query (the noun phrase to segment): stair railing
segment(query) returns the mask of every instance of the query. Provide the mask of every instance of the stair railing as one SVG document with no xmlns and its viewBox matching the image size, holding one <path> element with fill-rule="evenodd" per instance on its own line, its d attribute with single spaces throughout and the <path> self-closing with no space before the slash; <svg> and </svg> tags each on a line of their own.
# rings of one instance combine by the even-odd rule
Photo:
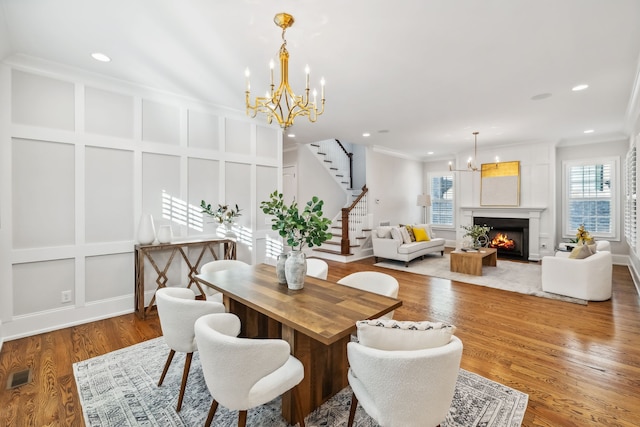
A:
<svg viewBox="0 0 640 427">
<path fill-rule="evenodd" d="M 350 254 L 350 234 L 351 232 L 355 233 L 362 230 L 364 220 L 367 216 L 367 197 L 368 189 L 366 185 L 362 187 L 362 191 L 349 207 L 342 208 L 341 229 L 341 251 L 340 249 L 341 255 L 346 255 Z"/>
<path fill-rule="evenodd" d="M 353 153 L 348 152 L 342 144 L 338 139 L 335 139 L 336 142 L 346 156 L 346 160 L 348 161 L 348 165 L 345 165 L 344 169 L 342 170 L 348 170 L 349 174 L 349 188 L 352 188 L 353 184 Z M 345 159 L 344 156 L 343 159 Z"/>
</svg>

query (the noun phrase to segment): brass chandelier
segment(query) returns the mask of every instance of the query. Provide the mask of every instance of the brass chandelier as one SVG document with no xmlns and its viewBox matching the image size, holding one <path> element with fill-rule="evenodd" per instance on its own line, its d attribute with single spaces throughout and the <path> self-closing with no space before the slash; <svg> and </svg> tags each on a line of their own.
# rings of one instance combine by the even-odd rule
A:
<svg viewBox="0 0 640 427">
<path fill-rule="evenodd" d="M 288 73 L 288 66 L 289 54 L 286 48 L 286 43 L 285 35 L 286 29 L 292 26 L 294 22 L 294 17 L 286 13 L 277 13 L 274 18 L 275 24 L 281 28 L 283 42 L 279 50 L 280 70 L 280 82 L 276 90 L 274 82 L 274 66 L 273 59 L 270 63 L 270 74 L 271 80 L 270 89 L 264 97 L 256 97 L 255 103 L 251 106 L 250 97 L 250 83 L 249 79 L 250 73 L 248 67 L 245 72 L 246 78 L 246 113 L 254 119 L 258 112 L 267 114 L 267 122 L 271 124 L 274 117 L 284 130 L 293 125 L 295 118 L 299 116 L 307 116 L 310 122 L 315 122 L 324 111 L 325 97 L 324 90 L 325 80 L 321 78 L 321 92 L 320 109 L 317 104 L 317 92 L 314 88 L 312 95 L 314 100 L 310 101 L 309 72 L 309 66 L 306 67 L 306 87 L 302 96 L 295 95 L 289 84 Z"/>
<path fill-rule="evenodd" d="M 477 135 L 480 133 L 477 131 L 473 132 L 474 138 L 474 156 L 469 158 L 467 162 L 467 169 L 454 169 L 451 160 L 449 163 L 449 171 L 471 172 L 475 172 L 479 171 L 479 168 L 473 164 L 473 161 L 477 161 Z"/>
</svg>

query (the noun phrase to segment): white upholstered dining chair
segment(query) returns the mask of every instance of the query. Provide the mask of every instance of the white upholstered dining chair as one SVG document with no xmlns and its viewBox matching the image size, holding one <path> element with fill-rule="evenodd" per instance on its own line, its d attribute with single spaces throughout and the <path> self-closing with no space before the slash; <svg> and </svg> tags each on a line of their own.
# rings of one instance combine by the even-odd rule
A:
<svg viewBox="0 0 640 427">
<path fill-rule="evenodd" d="M 226 270 L 243 267 L 249 266 L 249 264 L 239 260 L 215 260 L 207 263 L 202 266 L 200 270 L 201 274 L 205 273 L 209 273 Z M 208 286 L 204 286 L 204 291 L 206 295 L 207 300 L 209 300 L 222 303 L 222 294 L 214 289 L 213 289 Z"/>
<path fill-rule="evenodd" d="M 176 352 L 186 352 L 185 362 L 176 411 L 180 411 L 181 409 L 193 353 L 197 348 L 194 331 L 195 320 L 206 314 L 225 312 L 225 307 L 221 303 L 210 301 L 200 301 L 195 299 L 196 295 L 190 288 L 166 287 L 156 290 L 156 301 L 159 318 L 164 339 L 170 351 L 158 384 L 161 386 L 167 373 Z"/>
<path fill-rule="evenodd" d="M 372 271 L 360 271 L 348 275 L 337 281 L 337 283 L 355 288 L 390 297 L 397 298 L 399 287 L 399 283 L 394 277 L 384 273 Z M 393 311 L 380 318 L 391 319 L 394 313 Z"/>
<path fill-rule="evenodd" d="M 310 276 L 322 279 L 322 280 L 326 280 L 328 275 L 328 266 L 327 262 L 321 259 L 315 258 L 307 258 L 307 275 Z"/>
<path fill-rule="evenodd" d="M 386 325 L 382 327 L 366 325 L 371 329 L 370 337 L 364 337 L 359 326 L 358 331 L 359 342 L 350 342 L 347 346 L 347 353 L 350 366 L 348 373 L 348 380 L 353 392 L 350 414 L 347 426 L 352 427 L 358 402 L 366 413 L 382 427 L 431 427 L 440 425 L 446 418 L 454 396 L 463 347 L 462 343 L 453 333 L 455 327 L 439 323 L 435 323 L 421 330 L 400 329 L 413 326 L 390 327 Z M 417 323 L 388 320 L 381 322 L 398 323 Z M 418 322 L 418 328 L 422 328 L 419 324 L 432 322 Z M 417 337 L 420 335 L 432 335 L 428 337 Z"/>
<path fill-rule="evenodd" d="M 198 341 L 200 358 L 205 381 L 213 400 L 204 426 L 211 426 L 218 404 L 231 410 L 239 410 L 238 426 L 246 426 L 247 410 L 264 404 L 292 389 L 297 413 L 300 420 L 300 426 L 304 427 L 304 419 L 296 386 L 304 377 L 304 368 L 301 362 L 290 354 L 290 346 L 286 341 L 279 339 L 259 339 L 237 338 L 241 326 L 239 317 L 230 313 L 205 315 L 195 322 L 195 334 Z"/>
</svg>

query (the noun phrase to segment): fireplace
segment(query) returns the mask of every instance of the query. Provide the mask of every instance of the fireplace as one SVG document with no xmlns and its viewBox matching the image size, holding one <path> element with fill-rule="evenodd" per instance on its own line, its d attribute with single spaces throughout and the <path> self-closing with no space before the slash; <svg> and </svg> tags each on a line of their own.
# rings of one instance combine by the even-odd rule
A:
<svg viewBox="0 0 640 427">
<path fill-rule="evenodd" d="M 497 253 L 498 257 L 522 260 L 528 260 L 529 256 L 529 219 L 511 218 L 474 217 L 472 222 L 476 225 L 486 225 L 492 228 L 488 233 L 489 241 L 489 247 L 493 247 L 497 249 Z"/>
</svg>

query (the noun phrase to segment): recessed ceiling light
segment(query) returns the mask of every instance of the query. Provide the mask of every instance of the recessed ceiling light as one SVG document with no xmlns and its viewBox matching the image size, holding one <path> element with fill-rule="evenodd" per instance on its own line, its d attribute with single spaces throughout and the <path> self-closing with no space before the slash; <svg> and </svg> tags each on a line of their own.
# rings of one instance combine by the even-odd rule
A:
<svg viewBox="0 0 640 427">
<path fill-rule="evenodd" d="M 584 133 L 587 134 L 594 133 L 594 130 L 592 129 L 588 129 L 590 130 L 585 130 Z"/>
<path fill-rule="evenodd" d="M 586 84 L 579 84 L 581 85 L 574 86 L 572 89 L 572 91 L 581 91 L 586 89 L 590 86 Z"/>
<path fill-rule="evenodd" d="M 294 138 L 295 136 L 295 134 L 291 133 L 290 132 L 287 136 L 290 138 Z"/>
<path fill-rule="evenodd" d="M 111 60 L 111 58 L 105 54 L 98 52 L 96 52 L 91 54 L 92 58 L 98 61 L 103 62 L 110 62 Z"/>
<path fill-rule="evenodd" d="M 552 94 L 550 93 L 540 93 L 542 94 L 535 95 L 531 97 L 531 100 L 540 100 L 548 98 L 552 96 Z"/>
<path fill-rule="evenodd" d="M 364 137 L 369 137 L 370 135 L 370 133 L 366 132 L 361 135 Z"/>
<path fill-rule="evenodd" d="M 427 152 L 428 155 L 432 155 L 435 153 L 432 151 Z"/>
</svg>

